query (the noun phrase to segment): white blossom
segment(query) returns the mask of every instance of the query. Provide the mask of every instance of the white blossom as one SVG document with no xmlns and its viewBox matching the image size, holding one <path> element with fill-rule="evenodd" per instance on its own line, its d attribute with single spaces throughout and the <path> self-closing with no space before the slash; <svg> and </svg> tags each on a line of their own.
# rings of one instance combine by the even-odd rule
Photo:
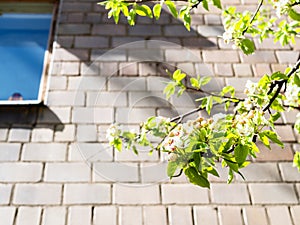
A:
<svg viewBox="0 0 300 225">
<path fill-rule="evenodd" d="M 109 128 L 107 129 L 106 134 L 106 138 L 110 141 L 108 142 L 112 142 L 115 138 L 116 137 L 118 137 L 120 135 L 121 131 L 121 127 L 119 125 L 115 124 L 111 124 Z"/>
<path fill-rule="evenodd" d="M 253 108 L 253 105 L 250 99 L 248 98 L 246 98 L 244 102 L 244 105 L 245 109 L 249 111 L 250 110 Z"/>
<path fill-rule="evenodd" d="M 171 153 L 168 154 L 168 161 L 169 161 L 173 162 L 177 160 L 178 156 L 176 153 L 171 152 Z"/>
<path fill-rule="evenodd" d="M 288 105 L 297 107 L 298 105 L 298 96 L 300 89 L 297 85 L 288 85 L 286 89 L 285 95 L 286 97 L 286 104 L 288 104 Z"/>
<path fill-rule="evenodd" d="M 274 1 L 273 5 L 276 10 L 276 14 L 279 18 L 280 17 L 285 13 L 286 13 L 288 9 L 288 5 L 290 1 L 291 0 L 276 0 L 278 1 Z"/>
<path fill-rule="evenodd" d="M 228 44 L 233 38 L 233 32 L 231 28 L 230 30 L 226 30 L 223 34 L 222 37 L 225 43 Z"/>
<path fill-rule="evenodd" d="M 163 117 L 161 116 L 157 116 L 159 117 L 155 117 L 155 122 L 156 124 L 160 124 L 164 122 L 170 122 L 170 118 Z"/>
<path fill-rule="evenodd" d="M 224 119 L 226 116 L 227 115 L 222 113 L 218 113 L 214 115 L 213 115 L 212 119 L 213 121 L 211 125 L 212 129 L 214 129 L 219 122 L 219 121 Z"/>
<path fill-rule="evenodd" d="M 188 146 L 189 140 L 189 134 L 193 131 L 194 127 L 193 128 L 192 123 L 183 123 L 185 124 L 180 124 L 175 127 L 169 134 L 162 143 L 163 148 L 168 151 L 172 152 L 176 150 L 177 148 L 179 149 L 183 149 Z"/>
<path fill-rule="evenodd" d="M 253 95 L 257 90 L 258 84 L 249 80 L 248 79 L 245 86 L 246 88 L 245 93 L 248 94 Z"/>
<path fill-rule="evenodd" d="M 212 118 L 214 122 L 218 122 L 220 120 L 224 119 L 226 116 L 226 114 L 222 113 L 218 113 L 214 115 L 213 116 Z"/>
<path fill-rule="evenodd" d="M 184 133 L 189 134 L 191 134 L 194 130 L 196 127 L 200 125 L 200 123 L 195 121 L 190 120 L 188 121 L 187 122 L 182 124 L 182 128 Z"/>
<path fill-rule="evenodd" d="M 236 123 L 236 128 L 240 135 L 247 136 L 251 135 L 254 131 L 254 127 L 251 124 L 248 118 L 245 117 L 240 115 L 237 115 L 236 117 L 237 125 Z"/>
</svg>

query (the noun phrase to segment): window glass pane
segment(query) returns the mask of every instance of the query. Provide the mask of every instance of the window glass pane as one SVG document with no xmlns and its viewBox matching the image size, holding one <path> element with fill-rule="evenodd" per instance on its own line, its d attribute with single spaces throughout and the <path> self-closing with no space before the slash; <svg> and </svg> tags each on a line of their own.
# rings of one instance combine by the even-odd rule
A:
<svg viewBox="0 0 300 225">
<path fill-rule="evenodd" d="M 23 100 L 38 100 L 39 96 L 39 90 L 41 81 L 41 77 L 43 73 L 45 51 L 47 50 L 50 27 L 51 27 L 52 14 L 9 13 L 4 13 L 0 15 L 0 100 L 8 100 L 15 92 L 16 96 L 12 100 L 20 99 L 17 93 L 18 93 L 22 96 Z"/>
</svg>

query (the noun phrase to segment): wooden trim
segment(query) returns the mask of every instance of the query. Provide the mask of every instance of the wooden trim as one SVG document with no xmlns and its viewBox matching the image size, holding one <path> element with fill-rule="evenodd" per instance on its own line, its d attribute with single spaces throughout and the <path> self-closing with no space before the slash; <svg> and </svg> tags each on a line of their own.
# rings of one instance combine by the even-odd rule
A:
<svg viewBox="0 0 300 225">
<path fill-rule="evenodd" d="M 54 3 L 60 1 L 58 0 L 6 0 L 3 2 L 10 3 L 21 3 L 19 2 L 26 3 Z"/>
<path fill-rule="evenodd" d="M 53 8 L 56 3 L 42 2 L 14 2 L 10 1 L 12 2 L 4 2 L 6 3 L 1 2 L 0 5 L 0 13 L 52 13 Z"/>
</svg>

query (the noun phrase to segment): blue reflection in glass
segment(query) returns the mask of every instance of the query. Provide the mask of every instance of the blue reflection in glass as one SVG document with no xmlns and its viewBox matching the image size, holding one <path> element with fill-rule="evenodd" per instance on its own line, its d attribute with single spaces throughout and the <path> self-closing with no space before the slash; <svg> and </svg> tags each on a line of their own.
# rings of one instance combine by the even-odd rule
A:
<svg viewBox="0 0 300 225">
<path fill-rule="evenodd" d="M 37 100 L 39 95 L 39 90 L 43 68 L 45 51 L 47 48 L 52 15 L 50 14 L 2 14 L 0 17 L 0 100 L 8 100 L 13 93 L 20 93 L 24 100 Z"/>
</svg>

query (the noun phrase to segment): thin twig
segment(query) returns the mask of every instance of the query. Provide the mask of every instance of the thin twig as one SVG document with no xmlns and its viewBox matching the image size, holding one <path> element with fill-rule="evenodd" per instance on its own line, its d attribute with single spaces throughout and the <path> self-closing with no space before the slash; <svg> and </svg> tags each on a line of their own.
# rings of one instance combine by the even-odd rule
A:
<svg viewBox="0 0 300 225">
<path fill-rule="evenodd" d="M 215 97 L 219 97 L 221 98 L 228 99 L 230 100 L 239 102 L 245 100 L 243 99 L 237 98 L 235 97 L 223 96 L 209 92 L 202 89 L 197 89 L 190 87 L 187 86 L 186 89 L 189 90 L 202 93 Z"/>
<path fill-rule="evenodd" d="M 253 22 L 259 11 L 263 4 L 264 0 L 261 0 L 259 4 L 256 9 L 256 10 L 252 16 L 250 20 L 249 26 L 244 29 L 242 33 L 244 35 L 248 29 L 249 27 Z"/>
<path fill-rule="evenodd" d="M 277 83 L 277 87 L 278 86 L 275 93 L 270 100 L 270 101 L 263 109 L 264 112 L 266 112 L 270 107 L 275 100 L 279 94 L 281 90 L 281 89 L 283 86 L 287 81 L 288 80 L 281 80 L 281 81 Z M 289 72 L 287 75 L 288 79 L 289 78 L 299 69 L 300 65 L 300 60 L 299 58 L 297 62 L 294 66 Z"/>
<path fill-rule="evenodd" d="M 193 5 L 192 4 L 191 10 L 198 7 L 198 5 L 204 0 L 199 0 L 198 2 Z"/>
<path fill-rule="evenodd" d="M 300 1 L 296 2 L 293 2 L 295 3 L 288 5 L 291 7 L 298 5 L 300 5 Z"/>
<path fill-rule="evenodd" d="M 300 111 L 300 107 L 298 106 L 296 106 L 286 105 L 284 103 L 283 107 L 288 108 L 296 109 Z"/>
<path fill-rule="evenodd" d="M 300 65 L 300 59 L 298 59 L 297 63 L 296 63 L 292 69 L 291 69 L 287 75 L 288 79 L 289 78 L 299 69 Z"/>
<path fill-rule="evenodd" d="M 174 122 L 179 120 L 180 121 L 181 121 L 186 117 L 202 110 L 204 110 L 204 107 L 203 109 L 200 105 L 199 107 L 192 110 L 188 112 L 181 115 L 179 115 L 175 117 L 174 117 L 169 121 Z"/>
</svg>

